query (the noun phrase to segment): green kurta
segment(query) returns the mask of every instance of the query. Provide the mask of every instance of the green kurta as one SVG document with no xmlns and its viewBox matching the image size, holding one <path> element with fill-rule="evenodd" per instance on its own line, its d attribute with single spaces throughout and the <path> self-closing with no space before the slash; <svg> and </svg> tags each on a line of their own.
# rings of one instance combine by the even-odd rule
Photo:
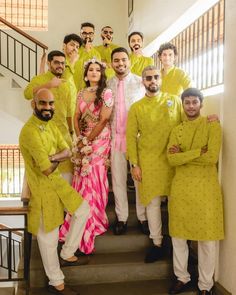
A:
<svg viewBox="0 0 236 295">
<path fill-rule="evenodd" d="M 29 207 L 29 217 L 28 230 L 32 233 L 36 235 L 39 227 L 40 217 L 42 212 L 43 221 L 46 232 L 50 232 L 64 222 L 64 206 L 72 214 L 79 206 L 83 200 L 81 196 L 61 177 L 58 169 L 48 176 L 46 176 L 41 172 L 48 169 L 51 165 L 48 156 L 63 150 L 68 147 L 60 132 L 53 121 L 45 122 L 40 120 L 35 116 L 33 115 L 24 126 L 21 131 L 19 141 L 21 151 L 25 162 L 26 176 L 31 192 Z"/>
<path fill-rule="evenodd" d="M 171 236 L 184 239 L 195 240 L 219 240 L 224 238 L 222 196 L 218 180 L 216 164 L 218 159 L 221 143 L 221 128 L 218 122 L 207 123 L 207 118 L 200 117 L 192 121 L 185 121 L 174 129 L 171 134 L 168 148 L 174 145 L 180 145 L 182 153 L 168 154 L 168 158 L 171 165 L 176 167 L 176 173 L 173 180 L 168 204 L 169 210 L 169 231 Z M 200 154 L 202 149 L 206 144 L 209 150 L 201 156 Z"/>
<path fill-rule="evenodd" d="M 106 47 L 103 45 L 95 46 L 95 49 L 99 52 L 101 57 L 101 61 L 106 63 L 107 65 L 106 71 L 105 71 L 107 79 L 108 79 L 112 78 L 115 74 L 115 71 L 112 69 L 111 64 L 111 54 L 113 50 L 114 49 L 119 47 L 119 46 L 112 43 L 107 47 Z"/>
<path fill-rule="evenodd" d="M 63 82 L 59 87 L 50 89 L 54 96 L 55 102 L 55 112 L 54 116 L 52 120 L 55 122 L 57 127 L 60 131 L 68 145 L 72 148 L 72 140 L 69 131 L 69 127 L 67 121 L 67 117 L 73 117 L 73 100 L 71 95 L 69 82 Z M 33 98 L 33 89 L 38 86 L 45 84 L 52 80 L 55 76 L 49 71 L 44 74 L 39 75 L 34 77 L 30 82 L 26 88 L 25 87 L 24 94 L 25 98 L 29 100 Z M 70 160 L 68 160 L 58 166 L 61 172 L 73 172 L 73 166 Z"/>
<path fill-rule="evenodd" d="M 164 92 L 171 93 L 169 94 L 180 96 L 184 90 L 190 87 L 191 87 L 191 80 L 187 73 L 186 73 L 181 69 L 177 67 L 173 66 L 168 72 L 165 76 L 163 73 L 163 69 L 161 72 L 162 74 L 162 78 L 161 91 Z"/>
<path fill-rule="evenodd" d="M 81 46 L 79 49 L 79 58 L 77 62 L 75 63 L 74 72 L 74 80 L 77 91 L 79 91 L 85 87 L 86 87 L 84 80 L 84 66 L 85 62 L 93 58 L 95 58 L 100 61 L 101 59 L 101 57 L 99 53 L 94 47 L 88 52 L 86 51 L 84 46 Z"/>
<path fill-rule="evenodd" d="M 152 199 L 158 196 L 169 195 L 171 182 L 173 175 L 173 170 L 168 163 L 166 155 L 166 148 L 171 130 L 180 123 L 182 106 L 179 98 L 165 93 L 160 93 L 156 96 L 151 98 L 146 96 L 142 99 L 132 105 L 128 114 L 127 131 L 127 158 L 132 164 L 136 164 L 140 166 L 142 171 L 142 180 L 138 185 L 140 200 L 143 205 L 148 205 Z"/>
<path fill-rule="evenodd" d="M 133 53 L 131 53 L 130 56 L 131 67 L 130 69 L 132 73 L 138 75 L 138 76 L 142 76 L 142 72 L 145 67 L 152 65 L 154 65 L 154 63 L 153 58 L 149 57 L 142 56 L 138 56 Z"/>
</svg>

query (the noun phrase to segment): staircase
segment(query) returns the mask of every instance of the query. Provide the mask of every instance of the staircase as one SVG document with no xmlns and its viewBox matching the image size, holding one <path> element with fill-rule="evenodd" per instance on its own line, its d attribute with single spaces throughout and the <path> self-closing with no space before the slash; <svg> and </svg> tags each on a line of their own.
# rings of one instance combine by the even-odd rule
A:
<svg viewBox="0 0 236 295">
<path fill-rule="evenodd" d="M 168 236 L 167 223 L 167 208 L 165 203 L 162 207 L 162 214 L 164 241 L 166 252 L 164 260 L 148 264 L 144 263 L 144 258 L 147 250 L 152 244 L 151 240 L 139 231 L 136 215 L 135 204 L 135 193 L 133 189 L 128 191 L 129 202 L 130 206 L 129 210 L 128 229 L 126 235 L 117 236 L 113 235 L 111 228 L 103 235 L 96 238 L 96 253 L 90 256 L 90 264 L 76 267 L 67 267 L 63 268 L 67 284 L 80 291 L 80 295 L 109 295 L 107 294 L 120 295 L 163 295 L 167 294 L 171 283 L 172 273 L 172 265 L 170 239 Z M 32 247 L 30 280 L 31 282 L 31 288 L 30 295 L 49 294 L 46 289 L 47 281 L 43 268 L 36 240 L 33 240 Z M 112 191 L 109 192 L 109 203 L 107 207 L 107 214 L 111 225 L 115 221 L 114 204 Z M 19 286 L 17 295 L 24 294 L 24 288 Z M 185 293 L 187 295 L 196 294 L 196 290 L 191 289 Z"/>
</svg>

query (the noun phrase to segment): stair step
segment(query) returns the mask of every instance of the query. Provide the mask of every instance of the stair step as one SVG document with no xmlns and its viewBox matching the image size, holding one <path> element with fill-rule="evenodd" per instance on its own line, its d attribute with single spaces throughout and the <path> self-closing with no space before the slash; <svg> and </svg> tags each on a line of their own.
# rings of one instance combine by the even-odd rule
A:
<svg viewBox="0 0 236 295">
<path fill-rule="evenodd" d="M 15 293 L 15 287 L 1 287 L 1 283 L 0 285 L 0 294 L 3 295 L 14 295 Z"/>
<path fill-rule="evenodd" d="M 135 204 L 136 200 L 135 193 L 135 189 L 131 186 L 127 188 L 127 192 L 129 204 Z M 114 196 L 111 186 L 109 189 L 108 202 L 108 204 L 114 204 Z"/>
<path fill-rule="evenodd" d="M 80 293 L 80 295 L 121 295 L 119 294 L 126 295 L 168 295 L 168 290 L 171 284 L 171 281 L 167 279 L 163 279 L 159 280 L 150 280 L 140 281 L 124 282 L 104 284 L 82 285 L 78 285 L 71 287 Z M 30 295 L 47 295 L 52 294 L 47 291 L 47 288 L 31 288 Z M 197 293 L 196 288 L 193 287 L 183 293 L 186 295 L 196 295 Z M 19 293 L 16 295 L 24 295 Z"/>
<path fill-rule="evenodd" d="M 167 258 L 156 262 L 148 264 L 144 263 L 144 259 L 146 251 L 140 251 L 142 252 L 119 253 L 107 253 L 91 255 L 89 264 L 81 266 L 64 267 L 63 270 L 66 278 L 66 282 L 70 285 L 105 283 L 118 282 L 160 279 L 170 277 L 172 270 L 172 266 L 171 259 Z M 46 279 L 41 260 L 37 259 L 31 260 L 31 287 L 41 287 L 46 285 Z"/>
</svg>

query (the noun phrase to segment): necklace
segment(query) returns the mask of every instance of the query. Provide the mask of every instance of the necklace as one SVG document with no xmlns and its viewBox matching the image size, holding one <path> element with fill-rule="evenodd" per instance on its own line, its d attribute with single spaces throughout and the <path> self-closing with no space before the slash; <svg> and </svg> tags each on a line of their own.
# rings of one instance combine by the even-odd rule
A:
<svg viewBox="0 0 236 295">
<path fill-rule="evenodd" d="M 98 86 L 89 86 L 91 87 L 87 87 L 87 91 L 91 92 L 95 92 L 97 90 Z"/>
</svg>

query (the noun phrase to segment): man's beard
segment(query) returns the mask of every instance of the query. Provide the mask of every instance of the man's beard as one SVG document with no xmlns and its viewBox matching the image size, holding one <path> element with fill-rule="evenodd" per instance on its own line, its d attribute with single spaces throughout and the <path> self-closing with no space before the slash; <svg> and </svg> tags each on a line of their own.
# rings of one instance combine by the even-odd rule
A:
<svg viewBox="0 0 236 295">
<path fill-rule="evenodd" d="M 140 49 L 142 47 L 138 44 L 136 44 L 132 47 L 131 48 L 132 51 L 136 51 Z"/>
<path fill-rule="evenodd" d="M 161 88 L 157 85 L 154 86 L 156 87 L 151 87 L 151 85 L 146 88 L 150 93 L 155 93 L 159 91 L 160 89 Z"/>
<path fill-rule="evenodd" d="M 37 118 L 41 120 L 46 122 L 52 119 L 54 114 L 54 110 L 47 110 L 45 109 L 39 110 L 36 106 L 34 110 L 36 117 L 37 115 Z M 50 113 L 51 114 L 43 115 L 43 113 L 44 111 L 46 111 Z"/>
</svg>

